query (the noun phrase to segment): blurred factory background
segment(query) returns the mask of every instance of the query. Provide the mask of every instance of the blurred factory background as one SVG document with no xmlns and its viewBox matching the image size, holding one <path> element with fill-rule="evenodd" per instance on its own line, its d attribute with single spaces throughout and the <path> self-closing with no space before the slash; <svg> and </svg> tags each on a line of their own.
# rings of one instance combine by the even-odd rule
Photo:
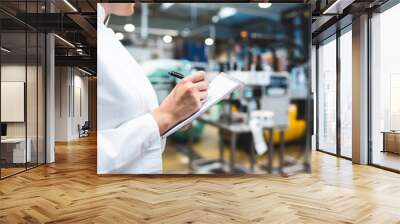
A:
<svg viewBox="0 0 400 224">
<path fill-rule="evenodd" d="M 275 175 L 236 175 L 226 178 L 222 175 L 144 176 L 119 175 L 105 176 L 97 174 L 97 91 L 96 0 L 0 0 L 0 119 L 1 133 L 0 156 L 0 223 L 57 223 L 61 222 L 132 223 L 254 223 L 400 223 L 400 195 L 400 100 L 400 69 L 398 55 L 400 48 L 398 24 L 400 20 L 400 0 L 289 0 L 300 4 L 256 3 L 250 4 L 192 3 L 138 4 L 133 17 L 111 17 L 109 24 L 121 41 L 146 70 L 161 101 L 177 81 L 166 76 L 166 71 L 176 70 L 186 75 L 197 69 L 205 69 L 210 79 L 221 72 L 243 81 L 246 87 L 214 107 L 194 123 L 194 128 L 169 137 L 164 155 L 164 172 L 169 173 L 275 173 L 289 174 L 309 169 L 307 150 L 312 148 L 311 163 L 312 173 L 282 177 Z M 260 143 L 253 149 L 253 141 L 268 143 L 268 150 Z M 313 133 L 311 147 L 306 133 Z M 301 3 L 309 4 L 311 13 Z M 311 57 L 308 51 L 312 36 Z M 252 139 L 252 130 L 258 138 Z"/>
<path fill-rule="evenodd" d="M 219 173 L 232 172 L 236 173 L 251 172 L 261 173 L 270 172 L 288 172 L 308 170 L 308 151 L 310 147 L 306 132 L 311 130 L 306 126 L 313 122 L 307 122 L 308 107 L 310 67 L 309 62 L 311 50 L 311 23 L 309 6 L 301 3 L 220 3 L 211 4 L 191 3 L 177 3 L 145 4 L 135 5 L 135 14 L 130 17 L 111 16 L 108 24 L 118 38 L 133 56 L 143 67 L 155 88 L 160 102 L 171 90 L 178 81 L 167 75 L 168 71 L 175 70 L 187 75 L 196 70 L 205 70 L 210 80 L 221 72 L 241 80 L 246 85 L 243 89 L 236 91 L 227 99 L 215 106 L 206 114 L 195 122 L 192 129 L 175 133 L 169 140 L 164 155 L 164 173 Z M 257 128 L 261 128 L 268 150 L 253 146 L 259 144 L 253 136 Z M 253 119 L 257 120 L 256 128 L 249 125 Z"/>
</svg>

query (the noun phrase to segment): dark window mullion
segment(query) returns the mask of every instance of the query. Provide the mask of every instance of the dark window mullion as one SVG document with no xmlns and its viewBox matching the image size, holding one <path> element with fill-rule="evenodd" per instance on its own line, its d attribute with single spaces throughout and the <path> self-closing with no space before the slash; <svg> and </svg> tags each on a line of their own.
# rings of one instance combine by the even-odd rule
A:
<svg viewBox="0 0 400 224">
<path fill-rule="evenodd" d="M 27 85 L 28 61 L 28 27 L 26 23 L 25 26 L 25 85 L 24 92 L 25 90 L 24 97 L 24 113 L 25 133 L 25 170 L 27 170 L 27 151 L 28 147 L 27 136 L 27 95 Z M 25 21 L 27 21 L 27 0 L 25 2 Z"/>
<path fill-rule="evenodd" d="M 340 50 L 340 40 L 341 32 L 338 26 L 336 34 L 336 153 L 340 158 L 341 154 L 341 113 L 340 115 L 341 110 L 340 106 L 341 100 L 341 90 L 340 86 L 341 82 L 341 75 Z"/>
<path fill-rule="evenodd" d="M 316 112 L 315 110 L 316 116 L 316 149 L 319 149 L 319 44 L 317 44 L 316 47 L 316 95 L 315 93 L 316 99 Z"/>
<path fill-rule="evenodd" d="M 368 67 L 367 72 L 367 76 L 368 94 L 367 98 L 368 109 L 367 113 L 368 125 L 367 123 L 368 143 L 367 147 L 368 149 L 368 154 L 367 156 L 368 164 L 373 164 L 373 160 L 372 135 L 372 96 L 373 92 L 372 85 L 371 80 L 372 82 L 372 65 L 371 61 L 372 53 L 372 13 L 370 10 L 368 13 L 368 17 L 367 44 L 368 48 L 367 59 L 367 65 Z"/>
<path fill-rule="evenodd" d="M 36 55 L 37 59 L 36 64 L 36 166 L 40 165 L 39 164 L 39 83 L 38 85 L 39 79 L 39 38 L 39 34 L 40 33 L 36 32 Z M 39 13 L 39 1 L 37 0 L 36 3 L 36 12 Z"/>
</svg>

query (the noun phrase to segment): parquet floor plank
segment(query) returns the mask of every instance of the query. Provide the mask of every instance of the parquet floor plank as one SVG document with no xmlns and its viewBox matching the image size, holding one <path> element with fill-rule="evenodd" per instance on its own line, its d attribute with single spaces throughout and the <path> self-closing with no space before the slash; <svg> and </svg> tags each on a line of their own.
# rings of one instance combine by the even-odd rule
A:
<svg viewBox="0 0 400 224">
<path fill-rule="evenodd" d="M 285 178 L 278 176 L 258 176 L 214 177 L 189 175 L 185 177 L 179 176 L 152 176 L 118 175 L 100 176 L 96 174 L 96 137 L 90 137 L 66 144 L 57 144 L 56 163 L 42 166 L 0 181 L 0 223 L 153 223 L 363 223 L 400 223 L 400 175 L 368 166 L 355 165 L 348 161 L 313 151 L 312 160 L 313 173 L 309 174 L 300 174 Z"/>
</svg>

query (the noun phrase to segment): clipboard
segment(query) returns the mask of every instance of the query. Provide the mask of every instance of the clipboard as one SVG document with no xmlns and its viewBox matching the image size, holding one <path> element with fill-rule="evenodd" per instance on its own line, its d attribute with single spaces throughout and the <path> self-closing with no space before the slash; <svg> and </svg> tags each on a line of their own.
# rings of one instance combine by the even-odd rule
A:
<svg viewBox="0 0 400 224">
<path fill-rule="evenodd" d="M 222 73 L 217 76 L 210 82 L 208 92 L 208 96 L 206 101 L 202 105 L 200 109 L 187 118 L 183 120 L 165 132 L 161 137 L 167 137 L 172 134 L 186 125 L 191 123 L 198 117 L 204 113 L 214 105 L 219 102 L 225 97 L 230 94 L 236 89 L 244 85 L 242 82 L 238 80 L 228 76 Z"/>
</svg>

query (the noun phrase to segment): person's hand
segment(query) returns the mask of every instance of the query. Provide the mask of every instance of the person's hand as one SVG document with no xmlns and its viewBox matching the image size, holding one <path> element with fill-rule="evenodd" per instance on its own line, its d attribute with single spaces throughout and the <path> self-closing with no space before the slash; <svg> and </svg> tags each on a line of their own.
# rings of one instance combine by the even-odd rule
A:
<svg viewBox="0 0 400 224">
<path fill-rule="evenodd" d="M 162 134 L 174 125 L 188 117 L 200 109 L 202 100 L 206 99 L 207 95 L 208 86 L 208 82 L 203 71 L 199 71 L 181 80 L 164 100 L 158 108 L 151 112 L 159 127 L 160 133 Z"/>
</svg>

